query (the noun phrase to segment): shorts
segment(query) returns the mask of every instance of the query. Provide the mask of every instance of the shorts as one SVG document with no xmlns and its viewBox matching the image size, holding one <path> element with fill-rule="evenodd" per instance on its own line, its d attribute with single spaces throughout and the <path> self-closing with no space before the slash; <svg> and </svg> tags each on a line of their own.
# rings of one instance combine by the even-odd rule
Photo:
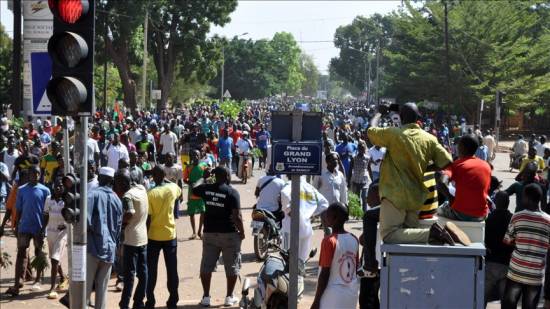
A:
<svg viewBox="0 0 550 309">
<path fill-rule="evenodd" d="M 190 215 L 200 214 L 205 212 L 205 205 L 203 201 L 201 200 L 190 200 L 189 202 L 188 200 L 187 214 Z"/>
<path fill-rule="evenodd" d="M 235 276 L 239 275 L 241 266 L 241 243 L 242 241 L 238 233 L 204 233 L 202 238 L 203 246 L 203 250 L 200 269 L 200 273 L 212 273 L 216 266 L 220 253 L 222 253 L 226 276 Z"/>
<path fill-rule="evenodd" d="M 64 255 L 66 249 L 67 241 L 67 233 L 64 231 L 48 231 L 47 239 L 50 258 L 59 261 Z"/>
</svg>

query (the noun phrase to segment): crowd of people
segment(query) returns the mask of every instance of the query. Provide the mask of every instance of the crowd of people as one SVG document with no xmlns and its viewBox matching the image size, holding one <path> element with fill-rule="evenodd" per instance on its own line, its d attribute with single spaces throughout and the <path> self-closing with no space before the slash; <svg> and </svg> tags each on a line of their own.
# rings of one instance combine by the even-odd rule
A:
<svg viewBox="0 0 550 309">
<path fill-rule="evenodd" d="M 226 307 L 239 303 L 233 292 L 241 269 L 241 245 L 245 235 L 238 188 L 231 183 L 232 174 L 242 178 L 256 167 L 267 174 L 259 178 L 256 190 L 257 208 L 271 211 L 281 223 L 284 247 L 288 248 L 290 232 L 291 185 L 270 168 L 270 110 L 293 109 L 293 104 L 283 101 L 263 100 L 248 103 L 238 115 L 225 115 L 217 104 L 156 113 L 144 112 L 126 116 L 97 113 L 90 123 L 88 143 L 88 178 L 82 180 L 73 167 L 74 124 L 57 119 L 34 120 L 22 128 L 11 127 L 5 117 L 0 124 L 0 203 L 6 211 L 0 226 L 1 238 L 9 221 L 17 241 L 14 283 L 5 293 L 17 299 L 22 283 L 32 276 L 28 250 L 32 239 L 35 260 L 46 259 L 43 244 L 46 239 L 51 267 L 51 280 L 47 298 L 57 300 L 70 284 L 60 264 L 67 258 L 67 209 L 77 201 L 81 183 L 86 183 L 88 204 L 87 215 L 87 300 L 95 290 L 95 308 L 115 307 L 106 301 L 107 284 L 113 271 L 117 277 L 117 287 L 121 292 L 119 308 L 140 308 L 154 308 L 159 255 L 163 252 L 167 274 L 168 308 L 177 308 L 179 287 L 176 220 L 185 214 L 189 216 L 192 233 L 188 239 L 202 239 L 200 274 L 203 291 L 200 305 L 211 306 L 211 279 L 221 255 L 227 279 Z M 314 106 L 324 112 L 323 139 L 323 165 L 321 175 L 300 178 L 300 260 L 305 261 L 312 247 L 313 219 L 320 216 L 326 235 L 320 245 L 319 276 L 312 308 L 356 308 L 358 302 L 362 308 L 379 308 L 379 267 L 375 252 L 377 233 L 385 243 L 423 243 L 433 245 L 471 245 L 470 237 L 451 221 L 421 229 L 419 221 L 439 216 L 458 221 L 485 222 L 486 268 L 485 302 L 500 300 L 503 308 L 515 308 L 521 296 L 523 308 L 535 308 L 544 283 L 544 297 L 550 299 L 550 283 L 543 282 L 547 252 L 550 245 L 550 218 L 547 214 L 550 153 L 545 136 L 532 136 L 528 142 L 520 136 L 512 148 L 514 160 L 521 159 L 517 181 L 506 189 L 492 173 L 497 144 L 490 130 L 483 134 L 478 126 L 467 126 L 465 118 L 437 115 L 423 116 L 415 104 L 370 106 L 354 101 L 345 103 L 329 101 Z M 362 236 L 358 237 L 347 231 L 350 191 L 358 195 L 364 215 Z M 37 268 L 32 290 L 40 290 L 43 269 Z M 63 132 L 68 132 L 70 158 L 63 156 Z M 509 196 L 516 194 L 515 214 L 509 212 Z M 251 169 L 243 169 L 250 157 Z"/>
</svg>

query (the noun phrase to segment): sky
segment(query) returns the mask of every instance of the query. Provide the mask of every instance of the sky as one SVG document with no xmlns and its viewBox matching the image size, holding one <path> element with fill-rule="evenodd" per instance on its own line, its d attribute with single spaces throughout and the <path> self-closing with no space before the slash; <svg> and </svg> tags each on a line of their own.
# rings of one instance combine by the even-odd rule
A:
<svg viewBox="0 0 550 309">
<path fill-rule="evenodd" d="M 375 13 L 386 14 L 397 9 L 402 1 L 289 1 L 244 1 L 240 0 L 237 8 L 231 15 L 231 22 L 222 27 L 213 27 L 210 33 L 230 37 L 247 33 L 243 38 L 255 40 L 259 39 L 272 38 L 276 32 L 284 31 L 292 33 L 303 51 L 312 56 L 321 73 L 327 73 L 330 59 L 338 55 L 338 51 L 333 44 L 334 33 L 339 26 L 349 24 L 357 15 L 369 16 Z M 13 33 L 13 13 L 7 9 L 7 0 L 0 0 L 0 21 L 4 26 L 11 37 Z"/>
</svg>

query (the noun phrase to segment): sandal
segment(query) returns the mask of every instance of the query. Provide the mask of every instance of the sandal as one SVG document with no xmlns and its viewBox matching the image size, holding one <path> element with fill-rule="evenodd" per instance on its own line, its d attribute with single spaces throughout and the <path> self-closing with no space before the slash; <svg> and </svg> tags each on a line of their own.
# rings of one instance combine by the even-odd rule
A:
<svg viewBox="0 0 550 309">
<path fill-rule="evenodd" d="M 58 298 L 58 293 L 54 291 L 51 291 L 49 294 L 48 292 L 47 299 L 50 299 L 54 300 Z"/>
<path fill-rule="evenodd" d="M 189 240 L 193 240 L 197 239 L 197 235 L 195 234 L 193 234 L 189 239 Z"/>
<path fill-rule="evenodd" d="M 14 288 L 15 287 L 10 287 L 6 290 L 5 294 L 9 295 L 11 297 L 17 297 L 19 295 L 19 291 Z"/>
</svg>

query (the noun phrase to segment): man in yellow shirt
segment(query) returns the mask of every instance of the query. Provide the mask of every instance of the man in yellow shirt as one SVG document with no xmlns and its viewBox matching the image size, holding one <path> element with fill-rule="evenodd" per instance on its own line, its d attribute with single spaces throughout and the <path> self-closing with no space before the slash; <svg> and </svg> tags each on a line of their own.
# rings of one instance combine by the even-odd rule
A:
<svg viewBox="0 0 550 309">
<path fill-rule="evenodd" d="M 543 158 L 537 155 L 537 151 L 534 147 L 530 147 L 528 151 L 528 156 L 522 160 L 520 167 L 520 173 L 522 172 L 527 165 L 531 162 L 532 162 L 536 163 L 539 171 L 541 171 L 545 169 L 545 163 Z"/>
<path fill-rule="evenodd" d="M 179 279 L 177 269 L 177 242 L 175 225 L 174 210 L 175 203 L 182 193 L 180 187 L 176 184 L 165 181 L 165 173 L 161 166 L 156 165 L 152 171 L 153 179 L 155 183 L 155 187 L 148 192 L 148 198 L 149 204 L 147 225 L 148 229 L 147 260 L 148 274 L 146 308 L 155 308 L 155 299 L 154 290 L 157 278 L 158 262 L 160 251 L 163 251 L 166 266 L 167 276 L 167 286 L 170 295 L 167 302 L 167 308 L 175 308 L 179 299 L 178 293 Z"/>
<path fill-rule="evenodd" d="M 429 229 L 419 228 L 418 216 L 420 210 L 428 196 L 428 190 L 424 183 L 424 175 L 428 170 L 428 166 L 431 162 L 438 170 L 446 167 L 453 161 L 450 155 L 439 143 L 437 138 L 421 129 L 416 123 L 420 116 L 417 106 L 413 103 L 408 103 L 400 107 L 399 116 L 403 125 L 400 127 L 376 128 L 382 115 L 378 112 L 372 119 L 371 126 L 368 130 L 368 137 L 373 144 L 387 148 L 386 155 L 382 163 L 379 190 L 381 198 L 380 219 L 380 234 L 384 242 L 391 243 L 416 243 L 449 244 L 454 245 L 454 241 L 469 243 L 467 236 L 452 223 L 443 227 L 436 223 Z"/>
</svg>

